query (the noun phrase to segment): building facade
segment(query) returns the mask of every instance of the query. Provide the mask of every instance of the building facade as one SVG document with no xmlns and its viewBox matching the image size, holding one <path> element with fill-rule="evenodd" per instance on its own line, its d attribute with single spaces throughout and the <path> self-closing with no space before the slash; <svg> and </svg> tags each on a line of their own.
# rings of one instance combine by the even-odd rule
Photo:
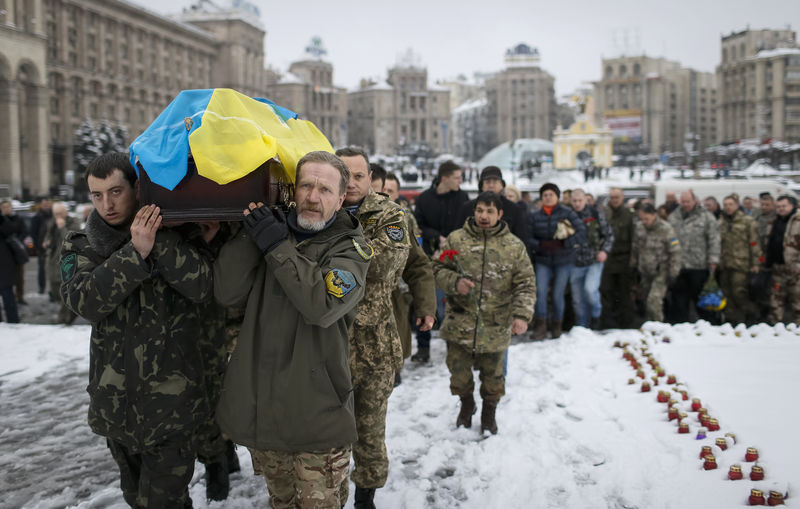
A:
<svg viewBox="0 0 800 509">
<path fill-rule="evenodd" d="M 0 135 L 0 184 L 8 183 L 11 195 L 29 197 L 41 194 L 55 194 L 57 186 L 75 179 L 72 157 L 74 134 L 84 119 L 102 120 L 126 127 L 132 142 L 182 89 L 226 87 L 234 88 L 247 94 L 262 96 L 266 94 L 263 46 L 265 33 L 259 22 L 257 9 L 244 2 L 237 2 L 235 7 L 222 8 L 202 0 L 173 19 L 156 14 L 124 0 L 6 0 L 0 15 L 0 123 L 11 126 Z"/>
<path fill-rule="evenodd" d="M 347 92 L 345 88 L 335 86 L 333 82 L 333 65 L 321 59 L 325 53 L 320 38 L 314 38 L 310 46 L 306 48 L 306 58 L 291 64 L 288 73 L 278 75 L 274 82 L 268 84 L 268 97 L 275 102 L 296 112 L 303 118 L 311 121 L 322 131 L 334 147 L 340 147 L 347 144 Z"/>
<path fill-rule="evenodd" d="M 524 44 L 520 44 L 505 53 L 506 68 L 486 80 L 486 95 L 488 103 L 489 133 L 492 146 L 519 138 L 537 138 L 550 140 L 557 123 L 557 110 L 553 76 L 538 66 L 539 54 L 537 49 Z"/>
<path fill-rule="evenodd" d="M 487 99 L 482 97 L 469 100 L 452 110 L 451 117 L 451 145 L 453 154 L 467 161 L 477 161 L 493 147 L 490 140 L 489 129 L 489 108 Z"/>
<path fill-rule="evenodd" d="M 615 154 L 678 152 L 685 150 L 687 139 L 692 141 L 692 150 L 700 150 L 716 141 L 716 76 L 712 73 L 705 73 L 681 67 L 679 63 L 660 58 L 643 56 L 602 59 L 602 80 L 595 82 L 594 98 L 597 104 L 595 121 L 597 125 L 609 124 L 615 138 Z"/>
<path fill-rule="evenodd" d="M 800 144 L 800 48 L 797 43 L 796 32 L 789 30 L 748 30 L 721 37 L 721 61 L 716 71 L 719 88 L 718 124 L 719 130 L 717 141 L 721 143 L 731 143 L 741 139 L 778 140 Z"/>
<path fill-rule="evenodd" d="M 414 65 L 400 64 L 390 69 L 385 83 L 363 80 L 359 89 L 348 93 L 348 143 L 362 146 L 371 153 L 390 155 L 415 151 L 434 153 L 445 153 L 450 151 L 449 138 L 450 106 L 448 89 L 436 86 L 427 86 L 427 69 Z"/>
</svg>

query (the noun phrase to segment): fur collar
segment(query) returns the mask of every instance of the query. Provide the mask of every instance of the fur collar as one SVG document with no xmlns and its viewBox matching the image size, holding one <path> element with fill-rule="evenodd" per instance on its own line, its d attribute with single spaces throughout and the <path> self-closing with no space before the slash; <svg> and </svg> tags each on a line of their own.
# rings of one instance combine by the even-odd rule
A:
<svg viewBox="0 0 800 509">
<path fill-rule="evenodd" d="M 85 229 L 88 241 L 93 250 L 105 258 L 106 258 L 119 249 L 130 240 L 130 232 L 128 228 L 123 229 L 114 227 L 105 222 L 99 215 L 97 211 L 93 210 L 88 217 Z"/>
</svg>

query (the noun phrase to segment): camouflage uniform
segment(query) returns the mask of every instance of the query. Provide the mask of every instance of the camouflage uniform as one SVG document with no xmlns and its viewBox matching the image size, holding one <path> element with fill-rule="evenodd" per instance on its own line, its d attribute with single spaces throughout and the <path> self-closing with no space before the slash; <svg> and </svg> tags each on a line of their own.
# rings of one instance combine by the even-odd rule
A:
<svg viewBox="0 0 800 509">
<path fill-rule="evenodd" d="M 631 297 L 632 277 L 630 263 L 632 241 L 634 234 L 634 214 L 623 204 L 618 208 L 614 208 L 609 205 L 605 210 L 606 219 L 613 232 L 614 240 L 613 245 L 604 266 L 601 281 L 602 317 L 603 328 L 626 328 L 630 326 L 634 315 L 633 306 L 633 301 Z"/>
<path fill-rule="evenodd" d="M 771 306 L 772 268 L 762 263 L 761 272 L 757 279 L 761 284 L 756 286 L 755 294 L 750 297 L 754 299 L 759 313 L 758 316 L 759 321 L 767 321 L 770 313 Z M 757 227 L 762 253 L 766 256 L 767 243 L 770 231 L 777 214 L 775 209 L 768 213 L 760 213 L 757 218 Z"/>
<path fill-rule="evenodd" d="M 362 225 L 365 237 L 374 251 L 367 276 L 365 294 L 358 306 L 358 311 L 350 337 L 350 364 L 354 389 L 355 414 L 358 439 L 353 445 L 354 470 L 351 477 L 357 488 L 382 488 L 388 476 L 388 458 L 385 445 L 386 414 L 388 399 L 393 389 L 394 373 L 402 367 L 403 353 L 392 306 L 391 295 L 405 266 L 413 240 L 408 231 L 404 210 L 384 196 L 370 190 L 356 211 L 355 216 Z M 342 484 L 341 496 L 346 497 L 349 487 L 346 480 Z"/>
<path fill-rule="evenodd" d="M 74 320 L 76 316 L 61 300 L 58 294 L 61 281 L 60 268 L 59 264 L 62 245 L 67 233 L 71 231 L 77 231 L 81 229 L 79 220 L 70 216 L 66 216 L 65 226 L 61 228 L 57 227 L 55 219 L 51 218 L 46 224 L 44 235 L 44 241 L 47 245 L 45 249 L 47 260 L 47 274 L 50 285 L 51 296 L 58 299 L 61 305 L 58 315 L 58 323 L 71 324 Z"/>
<path fill-rule="evenodd" d="M 203 335 L 199 303 L 206 302 L 212 295 L 212 278 L 210 254 L 196 248 L 173 229 L 158 230 L 151 254 L 144 261 L 132 246 L 129 230 L 111 227 L 93 210 L 83 232 L 69 232 L 63 245 L 60 268 L 63 283 L 60 288 L 62 299 L 72 311 L 92 322 L 88 391 L 90 395 L 89 424 L 94 432 L 108 438 L 111 450 L 120 467 L 124 499 L 132 506 L 153 507 L 172 507 L 190 503 L 187 486 L 194 467 L 196 429 L 207 417 L 211 409 L 205 380 L 203 354 L 196 339 Z M 200 229 L 195 228 L 194 236 L 202 236 Z"/>
<path fill-rule="evenodd" d="M 676 278 L 680 272 L 682 252 L 680 243 L 671 225 L 657 217 L 651 227 L 646 227 L 640 222 L 636 224 L 631 252 L 631 266 L 638 270 L 641 278 L 640 283 L 646 302 L 646 316 L 647 320 L 663 321 L 663 306 L 668 280 Z"/>
<path fill-rule="evenodd" d="M 405 267 L 400 281 L 392 293 L 393 310 L 402 345 L 403 359 L 408 358 L 411 354 L 411 324 L 409 318 L 409 307 L 413 302 L 414 312 L 416 317 L 435 316 L 436 308 L 435 281 L 430 260 L 423 250 L 419 241 L 421 239 L 418 226 L 413 215 L 406 213 L 406 217 L 408 231 L 414 233 L 414 241 L 412 241 Z"/>
<path fill-rule="evenodd" d="M 759 267 L 763 260 L 757 229 L 756 221 L 741 210 L 736 210 L 731 217 L 723 213 L 718 221 L 721 235 L 721 252 L 719 268 L 719 282 L 723 295 L 728 299 L 724 312 L 727 322 L 738 323 L 750 320 L 755 317 L 757 311 L 748 293 L 748 275 L 753 267 Z"/>
<path fill-rule="evenodd" d="M 783 250 L 784 264 L 772 264 L 773 284 L 768 321 L 773 324 L 783 321 L 786 306 L 791 306 L 795 323 L 800 324 L 800 213 L 798 209 L 794 209 L 786 227 L 783 239 Z"/>
<path fill-rule="evenodd" d="M 461 229 L 456 230 L 449 235 L 443 249 L 458 251 L 453 260 L 434 260 L 434 270 L 438 286 L 447 292 L 448 306 L 440 335 L 448 344 L 447 364 L 451 374 L 450 383 L 451 393 L 455 395 L 472 394 L 474 387 L 472 372 L 473 364 L 480 369 L 481 387 L 480 392 L 484 400 L 497 402 L 505 393 L 505 380 L 503 374 L 504 353 L 510 344 L 512 322 L 516 317 L 528 323 L 533 316 L 536 293 L 535 276 L 525 244 L 512 234 L 504 220 L 489 229 L 480 229 L 470 217 Z M 465 276 L 476 284 L 469 295 L 461 295 L 456 288 L 457 282 Z"/>
</svg>

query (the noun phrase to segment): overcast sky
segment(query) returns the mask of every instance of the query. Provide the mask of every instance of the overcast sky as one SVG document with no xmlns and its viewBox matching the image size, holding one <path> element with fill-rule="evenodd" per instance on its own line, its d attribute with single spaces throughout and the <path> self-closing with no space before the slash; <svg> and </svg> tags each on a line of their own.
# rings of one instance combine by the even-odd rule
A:
<svg viewBox="0 0 800 509">
<path fill-rule="evenodd" d="M 410 47 L 418 56 L 419 62 L 427 68 L 430 82 L 463 74 L 471 76 L 474 71 L 489 72 L 503 69 L 505 50 L 521 42 L 537 47 L 541 56 L 540 66 L 554 76 L 557 95 L 569 94 L 584 82 L 600 79 L 602 58 L 620 55 L 626 46 L 613 41 L 628 38 L 627 53 L 669 58 L 699 71 L 713 71 L 720 60 L 720 36 L 745 29 L 784 28 L 800 29 L 800 0 L 612 0 L 605 2 L 594 0 L 493 0 L 482 2 L 469 2 L 446 0 L 408 0 L 393 2 L 357 0 L 313 1 L 283 0 L 279 1 L 253 0 L 261 12 L 261 19 L 266 31 L 266 64 L 284 72 L 292 61 L 300 59 L 313 36 L 320 36 L 329 53 L 324 58 L 334 65 L 334 82 L 349 89 L 355 88 L 363 77 L 386 77 L 386 72 Z M 131 0 L 158 13 L 171 14 L 193 4 L 194 0 Z M 213 0 L 219 5 L 228 4 L 229 0 Z"/>
</svg>

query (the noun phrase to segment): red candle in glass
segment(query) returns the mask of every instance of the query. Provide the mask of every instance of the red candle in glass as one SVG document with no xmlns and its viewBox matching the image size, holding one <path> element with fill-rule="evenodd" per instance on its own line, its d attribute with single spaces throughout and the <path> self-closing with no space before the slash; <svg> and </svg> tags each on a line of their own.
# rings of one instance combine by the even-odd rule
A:
<svg viewBox="0 0 800 509">
<path fill-rule="evenodd" d="M 753 462 L 759 459 L 759 454 L 757 449 L 753 447 L 748 447 L 746 451 L 745 457 L 745 461 L 749 462 Z"/>
<path fill-rule="evenodd" d="M 758 489 L 753 488 L 749 497 L 749 503 L 752 507 L 752 505 L 765 505 L 765 499 L 762 491 Z"/>
<path fill-rule="evenodd" d="M 740 465 L 731 465 L 728 476 L 730 480 L 739 480 L 743 479 L 743 474 Z"/>
<path fill-rule="evenodd" d="M 754 465 L 752 468 L 749 476 L 752 481 L 759 481 L 764 479 L 764 472 L 763 467 L 762 467 L 758 465 Z"/>
</svg>

